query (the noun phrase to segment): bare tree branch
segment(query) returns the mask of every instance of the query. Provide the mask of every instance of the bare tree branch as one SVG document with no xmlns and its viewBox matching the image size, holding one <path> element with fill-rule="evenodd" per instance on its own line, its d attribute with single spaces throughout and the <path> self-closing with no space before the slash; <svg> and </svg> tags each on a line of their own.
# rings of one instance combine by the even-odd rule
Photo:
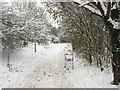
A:
<svg viewBox="0 0 120 90">
<path fill-rule="evenodd" d="M 106 19 L 110 19 L 109 18 L 111 7 L 111 2 L 108 2 L 107 12 L 106 15 Z"/>
</svg>

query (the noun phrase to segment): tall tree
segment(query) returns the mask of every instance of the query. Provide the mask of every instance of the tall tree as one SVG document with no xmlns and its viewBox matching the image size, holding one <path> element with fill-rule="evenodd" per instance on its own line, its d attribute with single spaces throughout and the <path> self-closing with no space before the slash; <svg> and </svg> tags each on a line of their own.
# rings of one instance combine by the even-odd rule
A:
<svg viewBox="0 0 120 90">
<path fill-rule="evenodd" d="M 7 65 L 10 69 L 10 51 L 13 51 L 13 49 L 20 48 L 21 46 L 25 46 L 29 44 L 27 43 L 30 42 L 35 43 L 35 53 L 36 51 L 36 43 L 42 43 L 50 41 L 50 38 L 51 40 L 53 36 L 50 32 L 50 29 L 48 29 L 46 16 L 44 16 L 44 9 L 41 7 L 37 5 L 37 2 L 33 2 L 27 1 L 29 2 L 22 1 L 24 2 L 19 1 L 17 2 L 1 2 L 2 4 L 0 6 L 0 11 L 2 16 L 1 20 L 2 24 L 2 41 L 3 51 L 7 49 L 8 51 L 8 65 Z"/>
<path fill-rule="evenodd" d="M 112 84 L 118 85 L 118 84 L 120 81 L 120 28 L 118 28 L 118 25 L 116 29 L 115 27 L 115 19 L 118 19 L 119 17 L 120 10 L 119 9 L 120 2 L 113 2 L 113 0 L 107 0 L 109 1 L 105 0 L 107 1 L 103 0 L 105 1 L 101 0 L 90 0 L 92 1 L 86 0 L 87 1 L 83 0 L 72 0 L 80 6 L 85 8 L 92 12 L 93 13 L 100 16 L 104 19 L 104 23 L 105 23 L 107 29 L 108 27 L 109 31 L 109 32 L 111 36 L 112 53 L 113 54 L 112 63 L 114 75 L 114 79 Z M 111 14 L 113 13 L 114 15 Z M 116 10 L 113 10 L 114 9 Z"/>
</svg>

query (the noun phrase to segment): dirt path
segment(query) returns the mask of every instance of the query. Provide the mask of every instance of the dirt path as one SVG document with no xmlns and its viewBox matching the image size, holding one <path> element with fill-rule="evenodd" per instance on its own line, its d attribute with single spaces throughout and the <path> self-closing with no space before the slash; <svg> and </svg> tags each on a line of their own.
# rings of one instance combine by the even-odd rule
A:
<svg viewBox="0 0 120 90">
<path fill-rule="evenodd" d="M 61 88 L 62 86 L 63 79 L 64 67 L 64 57 L 63 50 L 56 50 L 56 53 L 54 53 L 53 57 L 48 57 L 52 55 L 46 55 L 46 56 L 45 60 L 42 60 L 41 64 L 40 64 L 37 66 L 36 67 L 26 78 L 27 79 L 23 80 L 23 83 L 18 85 L 17 87 L 20 88 Z M 51 51 L 49 54 L 53 54 Z"/>
</svg>

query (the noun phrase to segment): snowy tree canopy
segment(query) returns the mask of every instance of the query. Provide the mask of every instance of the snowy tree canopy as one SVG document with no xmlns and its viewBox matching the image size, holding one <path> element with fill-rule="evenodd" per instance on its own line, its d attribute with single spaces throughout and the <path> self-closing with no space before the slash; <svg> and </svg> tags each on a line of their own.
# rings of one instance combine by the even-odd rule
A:
<svg viewBox="0 0 120 90">
<path fill-rule="evenodd" d="M 51 28 L 47 28 L 49 27 L 47 26 L 51 24 L 47 22 L 47 18 L 45 14 L 45 10 L 41 5 L 43 4 L 39 4 L 36 2 L 3 2 L 1 6 L 2 18 L 2 26 L 3 42 L 3 46 L 13 46 L 14 48 L 14 45 L 19 44 L 19 41 L 23 42 L 23 41 L 27 43 L 30 42 L 36 42 L 40 43 L 47 40 L 48 41 L 55 37 L 55 36 L 51 34 Z"/>
<path fill-rule="evenodd" d="M 119 0 L 72 0 L 76 3 L 80 5 L 79 6 L 87 8 L 87 9 L 96 14 L 100 16 L 105 17 L 105 19 L 109 21 L 114 25 L 115 24 L 115 20 L 112 20 L 111 15 L 111 10 L 116 9 L 119 5 Z"/>
</svg>

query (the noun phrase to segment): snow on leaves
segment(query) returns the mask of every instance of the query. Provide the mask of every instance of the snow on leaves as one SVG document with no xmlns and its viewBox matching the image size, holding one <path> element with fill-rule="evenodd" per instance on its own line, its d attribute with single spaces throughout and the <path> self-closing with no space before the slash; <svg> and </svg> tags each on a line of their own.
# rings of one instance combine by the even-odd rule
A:
<svg viewBox="0 0 120 90">
<path fill-rule="evenodd" d="M 50 30 L 47 25 L 48 25 L 46 17 L 44 14 L 45 12 L 44 8 L 38 7 L 38 6 L 37 2 L 5 2 L 7 3 L 2 3 L 1 9 L 2 15 L 2 25 L 3 29 L 2 27 L 3 41 L 3 46 L 8 46 L 8 41 L 11 41 L 9 37 L 15 38 L 14 39 L 12 43 L 12 44 L 18 41 L 33 42 L 38 41 L 39 43 L 41 39 L 44 39 L 49 40 L 53 37 L 55 36 L 51 35 Z M 18 43 L 19 45 L 19 42 Z"/>
</svg>

